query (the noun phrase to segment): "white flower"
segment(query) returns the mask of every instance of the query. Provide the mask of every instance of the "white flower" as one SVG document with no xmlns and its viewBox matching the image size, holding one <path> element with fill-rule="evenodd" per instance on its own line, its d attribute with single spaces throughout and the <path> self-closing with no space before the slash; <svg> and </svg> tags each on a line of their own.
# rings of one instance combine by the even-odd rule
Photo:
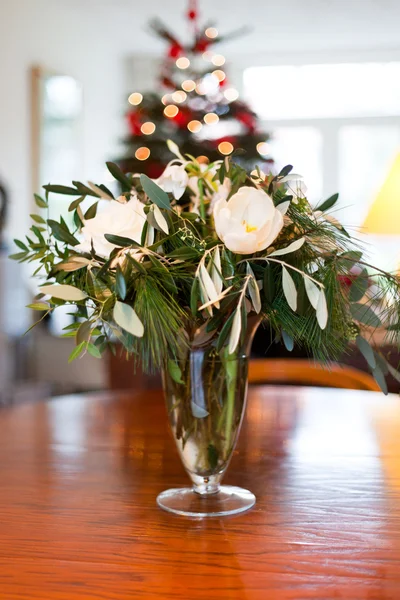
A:
<svg viewBox="0 0 400 600">
<path fill-rule="evenodd" d="M 297 204 L 299 198 L 306 198 L 307 188 L 305 184 L 302 176 L 297 174 L 290 174 L 280 179 L 280 183 L 286 183 L 289 193 L 293 195 L 293 203 Z"/>
<path fill-rule="evenodd" d="M 172 193 L 176 200 L 180 199 L 185 191 L 189 180 L 188 175 L 183 165 L 168 165 L 160 177 L 156 182 L 165 192 Z"/>
<path fill-rule="evenodd" d="M 271 245 L 283 227 L 283 216 L 275 207 L 271 198 L 263 191 L 252 187 L 244 186 L 227 201 L 221 200 L 216 204 L 213 211 L 216 231 L 219 237 L 228 249 L 236 253 L 251 254 L 265 249 Z"/>
<path fill-rule="evenodd" d="M 146 218 L 144 211 L 144 205 L 140 202 L 136 196 L 132 196 L 129 202 L 124 203 L 113 200 L 107 202 L 106 207 L 97 214 L 94 218 L 86 220 L 82 229 L 82 233 L 84 240 L 75 249 L 85 252 L 91 252 L 92 242 L 96 253 L 100 256 L 107 257 L 116 246 L 105 239 L 104 234 L 111 234 L 129 238 L 140 243 L 142 231 Z"/>
</svg>

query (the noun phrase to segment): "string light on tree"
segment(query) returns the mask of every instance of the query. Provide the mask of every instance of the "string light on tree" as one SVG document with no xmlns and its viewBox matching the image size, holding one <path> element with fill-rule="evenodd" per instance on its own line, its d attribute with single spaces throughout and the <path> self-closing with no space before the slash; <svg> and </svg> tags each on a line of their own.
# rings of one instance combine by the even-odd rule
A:
<svg viewBox="0 0 400 600">
<path fill-rule="evenodd" d="M 212 76 L 213 74 L 218 80 L 220 82 L 224 81 L 226 77 L 226 73 L 224 71 L 220 70 L 216 70 L 212 72 Z"/>
<path fill-rule="evenodd" d="M 230 142 L 224 141 L 219 144 L 218 147 L 219 152 L 223 155 L 228 155 L 232 153 L 234 149 L 234 147 Z"/>
<path fill-rule="evenodd" d="M 141 126 L 141 130 L 144 135 L 149 135 L 153 134 L 156 128 L 155 124 L 153 122 L 149 121 L 142 124 L 144 125 Z"/>
<path fill-rule="evenodd" d="M 178 90 L 172 94 L 172 100 L 177 103 L 182 103 L 186 100 L 187 96 L 187 94 L 183 91 Z"/>
<path fill-rule="evenodd" d="M 239 92 L 234 88 L 229 88 L 224 91 L 224 97 L 230 102 L 232 102 L 238 99 L 239 96 Z"/>
<path fill-rule="evenodd" d="M 141 93 L 135 92 L 131 94 L 130 95 L 128 99 L 128 100 L 131 105 L 138 105 L 142 102 L 143 98 L 143 96 Z"/>
<path fill-rule="evenodd" d="M 224 56 L 220 54 L 216 54 L 212 56 L 211 61 L 215 66 L 221 66 L 225 64 L 226 60 Z"/>
<path fill-rule="evenodd" d="M 150 149 L 147 147 L 143 146 L 138 148 L 135 153 L 135 156 L 138 160 L 143 161 L 148 159 L 150 155 Z"/>
<path fill-rule="evenodd" d="M 215 113 L 207 113 L 203 118 L 204 122 L 209 125 L 211 125 L 217 123 L 219 120 L 219 116 Z"/>
<path fill-rule="evenodd" d="M 196 133 L 200 131 L 202 127 L 202 123 L 200 121 L 196 120 L 193 120 L 189 122 L 187 126 L 188 130 L 193 133 Z"/>
<path fill-rule="evenodd" d="M 169 118 L 173 118 L 176 117 L 179 111 L 178 107 L 174 105 L 170 104 L 165 107 L 164 112 L 165 116 Z"/>
<path fill-rule="evenodd" d="M 180 69 L 187 69 L 190 65 L 190 60 L 186 57 L 181 57 L 176 60 L 176 66 Z"/>
<path fill-rule="evenodd" d="M 192 80 L 185 80 L 181 85 L 182 89 L 188 92 L 194 91 L 196 87 L 196 83 Z"/>
<path fill-rule="evenodd" d="M 257 144 L 257 150 L 261 156 L 265 156 L 269 154 L 270 150 L 270 146 L 268 143 L 264 142 L 261 142 Z"/>
<path fill-rule="evenodd" d="M 182 155 L 189 154 L 196 157 L 199 153 L 199 136 L 201 136 L 201 147 L 202 161 L 215 161 L 233 153 L 236 148 L 243 148 L 245 153 L 238 155 L 235 160 L 250 172 L 257 164 L 269 173 L 267 162 L 272 162 L 266 144 L 270 136 L 260 127 L 257 116 L 245 102 L 239 98 L 239 93 L 230 80 L 225 53 L 220 52 L 220 44 L 227 38 L 214 27 L 201 26 L 196 0 L 186 0 L 189 4 L 186 14 L 188 29 L 187 41 L 180 40 L 174 32 L 157 18 L 150 22 L 150 28 L 167 46 L 158 74 L 158 88 L 162 93 L 152 92 L 144 97 L 137 91 L 130 95 L 127 116 L 129 134 L 126 139 L 128 153 L 118 162 L 124 171 L 132 173 L 143 172 L 153 179 L 157 179 L 174 156 L 165 142 L 169 138 L 178 145 Z"/>
<path fill-rule="evenodd" d="M 205 30 L 205 34 L 208 38 L 212 39 L 215 39 L 218 35 L 218 30 L 214 27 L 209 27 Z"/>
</svg>

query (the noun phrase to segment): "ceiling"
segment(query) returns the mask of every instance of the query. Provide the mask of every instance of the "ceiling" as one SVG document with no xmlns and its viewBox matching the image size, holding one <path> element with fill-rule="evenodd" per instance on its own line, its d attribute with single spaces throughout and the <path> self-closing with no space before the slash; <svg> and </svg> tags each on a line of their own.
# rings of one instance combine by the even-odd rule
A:
<svg viewBox="0 0 400 600">
<path fill-rule="evenodd" d="M 199 0 L 202 21 L 214 21 L 222 34 L 243 25 L 252 26 L 252 33 L 244 38 L 230 43 L 230 52 L 244 54 L 264 52 L 304 52 L 346 50 L 383 50 L 400 49 L 400 0 L 278 0 L 273 2 L 269 0 L 250 0 L 240 2 L 236 0 Z M 177 32 L 183 34 L 188 30 L 184 17 L 187 4 L 184 0 L 76 0 L 61 0 L 78 11 L 91 11 L 93 22 L 105 16 L 110 22 L 110 34 L 126 40 L 126 44 L 132 51 L 159 52 L 160 42 L 146 32 L 146 24 L 150 17 L 159 16 Z"/>
</svg>

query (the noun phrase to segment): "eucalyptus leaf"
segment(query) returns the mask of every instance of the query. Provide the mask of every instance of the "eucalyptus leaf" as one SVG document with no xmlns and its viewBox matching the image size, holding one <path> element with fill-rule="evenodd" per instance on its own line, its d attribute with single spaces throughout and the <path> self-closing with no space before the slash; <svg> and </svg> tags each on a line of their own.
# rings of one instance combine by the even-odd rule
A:
<svg viewBox="0 0 400 600">
<path fill-rule="evenodd" d="M 51 229 L 54 237 L 58 240 L 66 243 L 72 246 L 78 245 L 79 241 L 67 230 L 59 223 L 56 221 L 49 218 L 47 222 Z"/>
<path fill-rule="evenodd" d="M 140 181 L 144 191 L 153 203 L 159 207 L 167 210 L 171 210 L 170 201 L 168 194 L 163 190 L 153 181 L 149 177 L 144 174 L 140 174 Z"/>
<path fill-rule="evenodd" d="M 98 206 L 98 202 L 95 202 L 95 203 L 91 205 L 85 213 L 84 215 L 84 219 L 87 220 L 94 218 L 96 215 Z"/>
<path fill-rule="evenodd" d="M 77 196 L 82 194 L 76 189 L 68 186 L 52 184 L 47 184 L 49 185 L 44 185 L 43 188 L 48 192 L 56 193 L 62 195 L 73 195 Z"/>
<path fill-rule="evenodd" d="M 228 348 L 229 354 L 233 354 L 238 346 L 239 341 L 242 327 L 242 318 L 241 313 L 240 306 L 238 306 L 235 311 L 230 335 L 229 344 Z"/>
<path fill-rule="evenodd" d="M 369 282 L 368 271 L 364 268 L 353 282 L 350 288 L 349 297 L 350 302 L 357 302 L 363 298 L 368 288 Z"/>
<path fill-rule="evenodd" d="M 388 394 L 388 390 L 387 385 L 384 374 L 379 366 L 376 366 L 372 373 L 376 381 L 384 394 L 386 395 Z"/>
<path fill-rule="evenodd" d="M 294 341 L 292 337 L 284 330 L 282 330 L 282 338 L 285 346 L 287 350 L 291 352 L 293 350 L 294 346 Z"/>
<path fill-rule="evenodd" d="M 169 229 L 168 224 L 163 214 L 162 213 L 160 208 L 155 203 L 154 208 L 154 217 L 159 229 L 164 233 L 167 235 L 169 234 Z"/>
<path fill-rule="evenodd" d="M 133 308 L 129 305 L 120 301 L 116 301 L 114 308 L 113 315 L 114 320 L 119 327 L 131 334 L 137 337 L 142 337 L 144 333 L 144 327 L 142 323 Z"/>
<path fill-rule="evenodd" d="M 36 194 L 34 194 L 34 197 L 36 205 L 41 208 L 48 208 L 48 204 L 40 195 Z"/>
<path fill-rule="evenodd" d="M 375 328 L 379 327 L 381 324 L 380 318 L 376 314 L 367 304 L 354 303 L 350 305 L 350 311 L 353 318 L 357 321 L 364 324 Z"/>
<path fill-rule="evenodd" d="M 132 186 L 132 182 L 122 171 L 119 166 L 112 162 L 107 162 L 106 164 L 107 168 L 113 177 L 118 181 L 129 191 L 131 190 Z"/>
<path fill-rule="evenodd" d="M 268 257 L 283 255 L 296 251 L 302 247 L 305 242 L 305 238 L 301 238 L 293 242 L 288 246 L 284 248 L 280 249 L 277 250 L 268 255 Z"/>
<path fill-rule="evenodd" d="M 188 246 L 182 246 L 180 247 L 175 249 L 168 254 L 168 258 L 173 258 L 177 259 L 186 260 L 197 259 L 199 256 L 199 251 L 194 248 L 192 248 Z"/>
<path fill-rule="evenodd" d="M 68 359 L 68 363 L 70 363 L 74 360 L 79 357 L 84 350 L 86 345 L 86 342 L 81 342 L 78 346 L 77 345 L 71 353 Z"/>
<path fill-rule="evenodd" d="M 377 363 L 376 362 L 375 354 L 373 349 L 367 341 L 366 339 L 358 335 L 356 339 L 356 344 L 358 348 L 372 370 L 376 368 Z"/>
<path fill-rule="evenodd" d="M 82 342 L 87 342 L 90 340 L 92 329 L 92 325 L 91 321 L 85 321 L 80 324 L 80 325 L 76 332 L 76 344 L 78 345 Z"/>
<path fill-rule="evenodd" d="M 88 352 L 92 357 L 100 359 L 102 356 L 100 349 L 96 346 L 93 343 L 89 342 L 86 347 Z"/>
<path fill-rule="evenodd" d="M 50 309 L 50 306 L 46 303 L 42 302 L 39 302 L 35 303 L 27 305 L 27 308 L 29 308 L 33 310 L 42 311 L 46 311 Z"/>
<path fill-rule="evenodd" d="M 319 206 L 318 205 L 317 209 L 323 212 L 327 211 L 335 205 L 338 199 L 339 195 L 338 193 L 335 193 L 327 199 Z"/>
<path fill-rule="evenodd" d="M 282 266 L 282 284 L 285 297 L 290 307 L 294 311 L 296 311 L 297 305 L 297 292 L 296 287 L 292 278 L 285 266 Z"/>
<path fill-rule="evenodd" d="M 127 287 L 123 272 L 122 271 L 119 265 L 118 264 L 116 271 L 116 289 L 118 296 L 122 299 L 120 300 L 125 300 L 126 295 L 127 291 Z"/>
<path fill-rule="evenodd" d="M 135 241 L 130 238 L 125 237 L 112 234 L 104 234 L 105 239 L 111 243 L 117 246 L 122 248 L 125 247 L 130 247 L 132 246 L 136 248 L 140 248 L 140 245 Z"/>
<path fill-rule="evenodd" d="M 39 289 L 40 293 L 48 295 L 52 297 L 68 301 L 79 301 L 83 300 L 87 298 L 87 294 L 79 289 L 71 285 L 48 284 L 40 287 Z"/>
</svg>

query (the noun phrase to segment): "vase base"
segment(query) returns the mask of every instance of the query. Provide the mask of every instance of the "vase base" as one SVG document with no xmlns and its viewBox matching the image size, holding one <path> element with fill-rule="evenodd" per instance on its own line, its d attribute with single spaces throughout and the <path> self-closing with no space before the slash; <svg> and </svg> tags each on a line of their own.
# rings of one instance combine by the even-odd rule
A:
<svg viewBox="0 0 400 600">
<path fill-rule="evenodd" d="M 256 500 L 255 496 L 249 491 L 239 487 L 229 486 L 220 486 L 219 491 L 214 494 L 207 494 L 203 495 L 196 492 L 191 488 L 182 488 L 170 489 L 163 492 L 157 497 L 157 502 L 160 507 L 165 510 L 179 515 L 191 517 L 217 517 L 237 514 L 248 510 L 255 504 Z"/>
</svg>

